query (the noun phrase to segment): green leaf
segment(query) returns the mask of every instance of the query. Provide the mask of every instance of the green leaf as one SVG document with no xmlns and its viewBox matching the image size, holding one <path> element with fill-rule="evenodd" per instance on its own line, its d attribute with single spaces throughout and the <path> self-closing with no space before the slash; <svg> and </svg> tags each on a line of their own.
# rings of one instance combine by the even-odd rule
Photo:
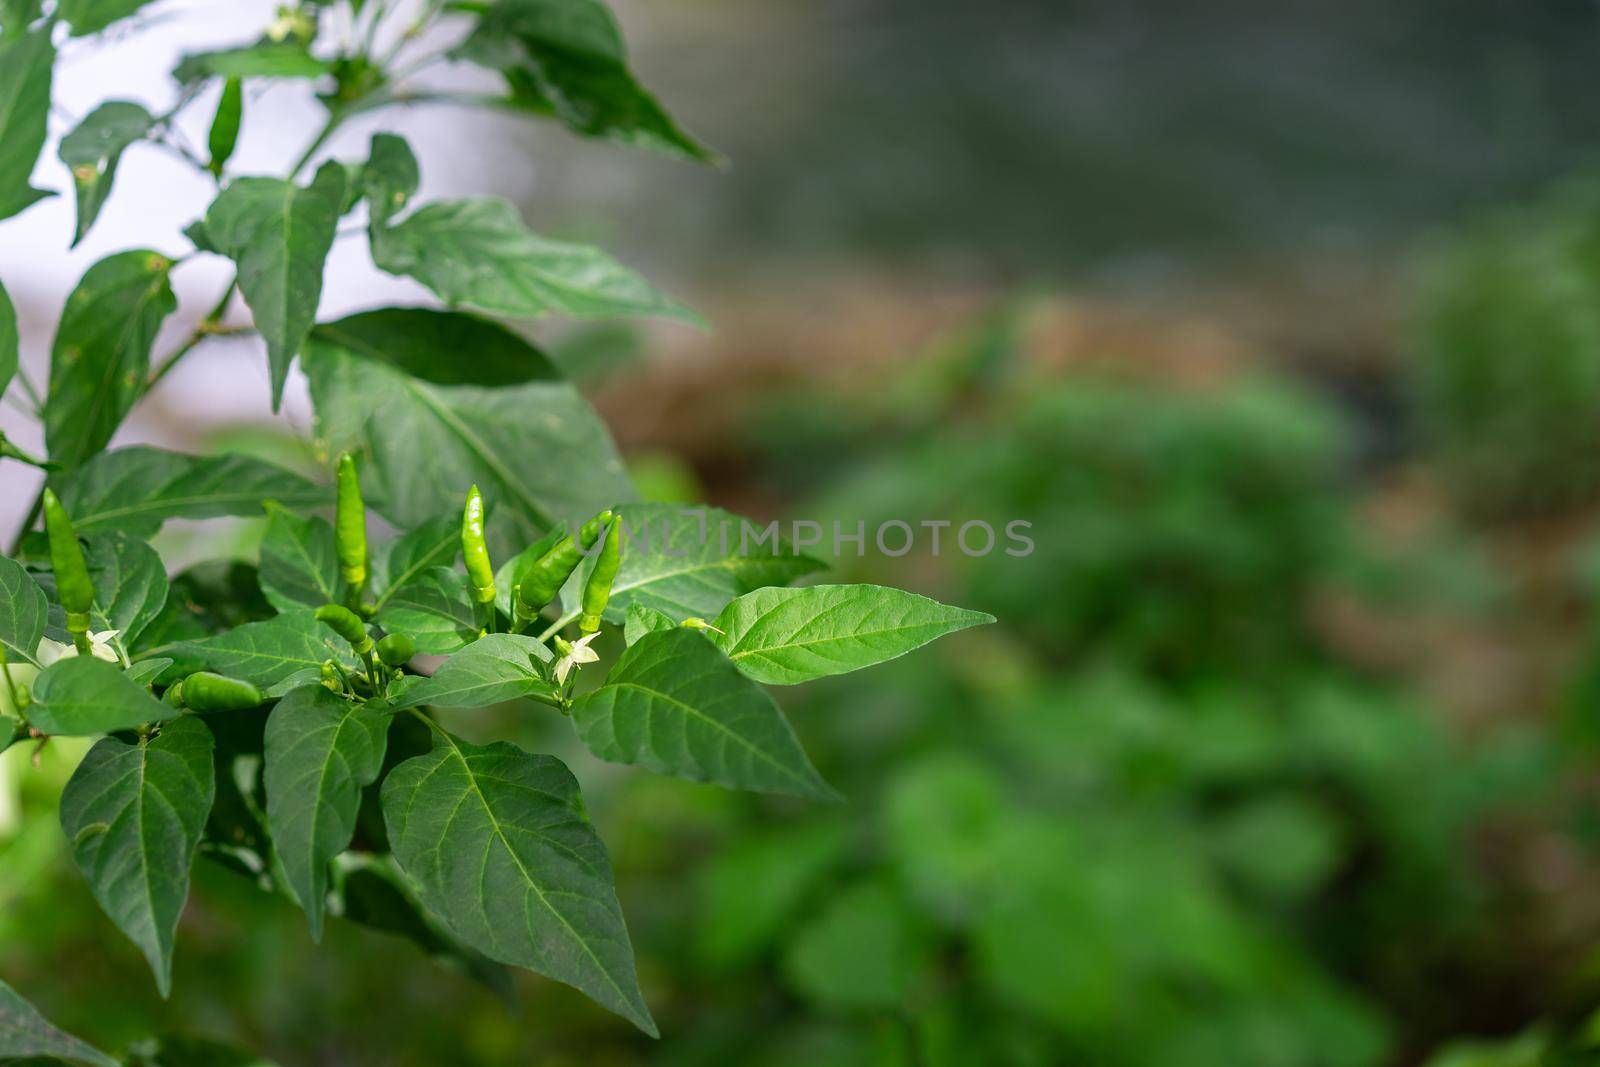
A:
<svg viewBox="0 0 1600 1067">
<path fill-rule="evenodd" d="M 367 200 L 372 225 L 381 227 L 408 204 L 420 186 L 420 170 L 416 159 L 405 139 L 393 134 L 380 133 L 373 136 L 368 160 L 362 167 L 357 179 L 360 195 Z"/>
<path fill-rule="evenodd" d="M 106 101 L 81 121 L 77 127 L 63 138 L 58 149 L 59 158 L 69 169 L 73 177 L 77 209 L 77 219 L 73 246 L 82 241 L 96 220 L 111 192 L 122 154 L 130 146 L 146 138 L 157 122 L 145 107 L 128 101 Z"/>
<path fill-rule="evenodd" d="M 268 505 L 269 516 L 260 551 L 259 581 L 263 593 L 271 604 L 282 612 L 340 602 L 340 575 L 333 529 L 327 521 L 319 517 L 302 518 L 282 507 Z"/>
<path fill-rule="evenodd" d="M 593 247 L 542 238 L 528 230 L 513 204 L 494 197 L 429 203 L 395 225 L 372 229 L 373 262 L 387 272 L 415 277 L 449 304 L 508 317 L 535 317 L 550 311 L 580 317 L 646 316 L 668 318 L 703 327 L 703 320 L 684 305 L 655 289 L 639 275 Z"/>
<path fill-rule="evenodd" d="M 187 84 L 207 77 L 242 78 L 264 77 L 315 78 L 332 72 L 332 64 L 312 56 L 300 43 L 264 41 L 258 44 L 233 49 L 186 55 L 174 70 L 173 77 L 181 83 Z"/>
<path fill-rule="evenodd" d="M 954 607 L 898 589 L 871 585 L 833 585 L 801 588 L 762 588 L 733 600 L 716 618 L 712 638 L 744 674 L 762 683 L 787 685 L 847 672 L 893 659 L 948 633 L 973 626 L 994 623 L 994 616 Z"/>
<path fill-rule="evenodd" d="M 52 24 L 46 23 L 25 34 L 19 34 L 0 40 L 0 221 L 12 217 L 51 193 L 31 187 L 29 181 L 46 138 L 46 121 L 49 111 L 55 50 L 51 40 Z"/>
<path fill-rule="evenodd" d="M 340 697 L 318 683 L 292 690 L 276 705 L 267 722 L 264 751 L 268 822 L 290 891 L 306 911 L 314 940 L 320 940 L 329 882 L 327 865 L 352 841 L 363 788 L 375 781 L 382 767 L 390 712 Z"/>
<path fill-rule="evenodd" d="M 529 636 L 498 633 L 484 636 L 453 655 L 430 677 L 411 687 L 398 706 L 407 707 L 426 705 L 455 708 L 473 708 L 489 706 L 535 695 L 555 697 L 555 687 L 533 661 L 549 662 L 552 656 L 542 643 Z"/>
<path fill-rule="evenodd" d="M 84 36 L 98 32 L 118 21 L 134 14 L 152 0 L 62 0 L 57 10 L 58 16 L 70 25 L 73 36 Z"/>
<path fill-rule="evenodd" d="M 716 157 L 682 131 L 629 71 L 623 39 L 608 9 L 596 0 L 503 0 L 492 6 L 468 40 L 456 49 L 455 55 L 504 73 L 517 106 L 558 119 L 575 133 L 656 150 L 705 162 Z"/>
<path fill-rule="evenodd" d="M 680 622 L 689 617 L 712 619 L 735 597 L 765 586 L 787 583 L 824 567 L 819 561 L 794 552 L 778 536 L 776 523 L 766 529 L 722 509 L 667 504 L 626 504 L 616 510 L 623 521 L 622 560 L 605 614 L 606 620 L 619 625 L 625 623 L 627 611 L 634 603 L 653 608 Z M 584 563 L 563 589 L 563 603 L 573 611 L 593 559 Z"/>
<path fill-rule="evenodd" d="M 219 252 L 238 264 L 240 290 L 268 347 L 273 411 L 278 409 L 289 366 L 309 335 L 321 296 L 325 262 L 334 241 L 347 179 L 344 167 L 332 162 L 323 165 L 308 188 L 272 178 L 243 178 L 230 183 L 208 210 L 204 225 L 209 240 Z"/>
<path fill-rule="evenodd" d="M 143 686 L 152 685 L 163 672 L 176 661 L 162 657 L 156 657 L 139 661 L 130 665 L 124 672 L 125 676 L 136 684 Z"/>
<path fill-rule="evenodd" d="M 155 533 L 166 520 L 259 515 L 263 500 L 275 500 L 289 508 L 309 508 L 330 502 L 332 494 L 328 488 L 317 486 L 282 468 L 247 456 L 194 456 L 137 445 L 100 454 L 72 474 L 53 482 L 79 533 L 102 528 L 123 530 L 145 536 Z"/>
<path fill-rule="evenodd" d="M 160 722 L 179 714 L 179 710 L 157 700 L 142 686 L 131 680 L 114 664 L 91 657 L 75 656 L 59 660 L 44 669 L 35 679 L 33 689 L 34 702 L 27 711 L 30 724 L 45 734 L 53 736 L 88 736 L 130 729 L 143 724 Z"/>
<path fill-rule="evenodd" d="M 125 647 L 137 640 L 147 626 L 162 613 L 168 596 L 169 584 L 164 565 L 157 551 L 146 542 L 119 531 L 98 531 L 85 536 L 85 559 L 96 591 L 91 619 L 94 630 L 117 630 Z M 64 615 L 58 619 L 53 608 L 52 619 L 64 626 Z"/>
<path fill-rule="evenodd" d="M 172 955 L 177 924 L 187 898 L 190 867 L 215 794 L 211 734 L 199 718 L 188 716 L 165 725 L 154 740 L 132 744 L 113 738 L 102 739 L 86 755 L 63 790 L 60 803 L 61 825 L 73 845 L 74 859 L 104 911 L 146 955 L 164 999 L 170 992 Z"/>
<path fill-rule="evenodd" d="M 214 177 L 221 177 L 236 148 L 243 116 L 243 102 L 242 81 L 237 75 L 226 79 L 214 118 L 208 134 L 209 170 Z"/>
<path fill-rule="evenodd" d="M 47 1057 L 92 1067 L 118 1067 L 117 1061 L 51 1025 L 34 1006 L 17 994 L 11 986 L 0 980 L 0 1057 L 8 1060 L 38 1057 Z"/>
<path fill-rule="evenodd" d="M 579 523 L 634 493 L 605 425 L 574 386 L 558 382 L 535 382 L 493 389 L 433 385 L 314 338 L 303 362 L 310 379 L 318 433 L 331 451 L 364 448 L 374 457 L 367 498 L 385 517 L 406 528 L 450 510 L 458 515 L 467 486 L 478 484 L 489 506 L 490 550 L 503 559 L 554 525 Z"/>
<path fill-rule="evenodd" d="M 467 594 L 464 575 L 445 567 L 431 567 L 388 594 L 374 621 L 387 632 L 406 634 L 412 638 L 418 652 L 437 655 L 451 654 L 476 639 L 482 628 L 475 604 Z"/>
<path fill-rule="evenodd" d="M 301 685 L 319 681 L 321 664 L 331 658 L 353 672 L 359 666 L 347 643 L 335 637 L 307 611 L 295 611 L 262 622 L 249 623 L 210 638 L 180 643 L 170 653 L 183 665 L 193 664 L 195 669 L 205 669 L 255 684 L 269 697 L 280 696 Z"/>
<path fill-rule="evenodd" d="M 440 732 L 433 752 L 403 762 L 388 775 L 382 789 L 382 803 L 394 856 L 417 887 L 423 903 L 463 941 L 494 959 L 533 970 L 574 986 L 654 1036 L 658 1033 L 638 987 L 633 956 L 605 848 L 586 816 L 576 780 L 557 758 L 525 752 L 508 743 L 472 746 Z"/>
<path fill-rule="evenodd" d="M 411 376 L 440 385 L 508 386 L 533 381 L 560 381 L 562 376 L 544 353 L 516 333 L 499 324 L 467 313 L 421 308 L 390 308 L 353 315 L 337 322 L 315 326 L 313 338 L 357 356 L 392 365 Z"/>
<path fill-rule="evenodd" d="M 21 565 L 6 557 L 0 557 L 0 641 L 10 662 L 37 663 L 36 655 L 40 639 L 43 635 L 48 609 L 45 593 Z"/>
<path fill-rule="evenodd" d="M 660 773 L 737 788 L 785 793 L 830 801 L 838 797 L 811 765 L 786 719 L 766 691 L 739 672 L 700 632 L 678 629 L 645 635 L 624 651 L 601 687 L 578 698 L 570 712 L 582 741 L 597 756 L 608 761 L 643 765 Z"/>
<path fill-rule="evenodd" d="M 372 588 L 378 591 L 374 608 L 381 609 L 395 592 L 416 578 L 424 571 L 434 567 L 451 567 L 460 551 L 461 518 L 458 507 L 423 522 L 398 538 L 378 545 L 372 550 L 371 569 Z"/>
<path fill-rule="evenodd" d="M 626 644 L 631 646 L 648 633 L 676 629 L 680 624 L 663 612 L 639 603 L 633 603 L 628 609 L 626 618 L 624 635 Z"/>
<path fill-rule="evenodd" d="M 19 335 L 14 305 L 4 287 L 0 284 L 0 396 L 5 393 L 16 373 L 19 365 Z"/>
<path fill-rule="evenodd" d="M 49 395 L 44 406 L 45 436 L 51 460 L 72 468 L 102 450 L 142 393 L 149 371 L 151 350 L 158 330 L 178 304 L 168 279 L 174 261 L 154 251 L 138 250 L 115 254 L 92 265 L 69 298 L 52 349 Z"/>
</svg>

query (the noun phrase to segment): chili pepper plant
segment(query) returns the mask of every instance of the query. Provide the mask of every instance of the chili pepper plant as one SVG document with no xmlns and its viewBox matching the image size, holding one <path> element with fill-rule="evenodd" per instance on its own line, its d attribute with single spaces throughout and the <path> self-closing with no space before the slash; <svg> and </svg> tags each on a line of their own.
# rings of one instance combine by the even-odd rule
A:
<svg viewBox="0 0 1600 1067">
<path fill-rule="evenodd" d="M 882 586 L 795 584 L 821 565 L 722 511 L 640 503 L 605 425 L 549 358 L 507 321 L 644 316 L 699 323 L 695 313 L 601 250 L 533 233 L 510 203 L 482 196 L 415 204 L 419 165 L 404 137 L 380 132 L 362 159 L 323 158 L 330 137 L 352 118 L 419 100 L 512 110 L 593 137 L 707 164 L 717 157 L 678 125 L 632 75 L 614 18 L 597 0 L 406 4 L 347 0 L 289 5 L 235 47 L 186 56 L 173 72 L 172 105 L 159 113 L 131 100 L 106 100 L 60 139 L 82 240 L 104 210 L 133 210 L 113 188 L 123 153 L 165 148 L 214 179 L 217 191 L 182 234 L 100 259 L 71 292 L 53 339 L 47 388 L 19 373 L 16 313 L 0 289 L 0 387 L 42 421 L 45 457 L 4 444 L 3 460 L 41 469 L 46 484 L 0 568 L 0 693 L 7 744 L 45 745 L 53 737 L 98 737 L 62 791 L 59 817 L 76 863 L 108 917 L 144 954 L 165 997 L 195 858 L 225 864 L 302 907 L 314 938 L 329 916 L 406 932 L 471 968 L 523 967 L 568 984 L 654 1035 L 608 858 L 571 771 L 552 755 L 458 738 L 435 715 L 516 701 L 566 719 L 598 758 L 721 786 L 838 802 L 767 689 L 870 666 L 990 617 Z M 275 410 L 295 359 L 308 377 L 325 483 L 245 455 L 191 455 L 149 447 L 108 448 L 125 417 L 180 361 L 200 359 L 240 300 L 265 351 Z M 3 0 L 0 12 L 0 221 L 52 194 L 30 183 L 45 142 L 56 53 L 67 39 L 137 29 L 146 0 Z M 256 81 L 311 81 L 326 117 L 285 174 L 241 174 L 230 164 Z M 206 587 L 202 568 L 171 575 L 149 540 L 168 520 L 262 515 L 267 519 L 252 589 Z M 438 306 L 377 307 L 330 322 L 317 318 L 329 248 L 354 225 L 381 270 L 415 279 L 438 296 Z M 53 1026 L 0 982 L 0 1059 L 43 1056 L 96 1065 L 119 1062 Z M 218 256 L 234 276 L 176 350 L 156 353 L 159 328 L 179 310 L 171 280 L 187 264 Z M 468 96 L 430 88 L 430 73 L 455 62 L 499 74 L 503 92 Z M 210 127 L 204 151 L 185 143 L 177 124 L 199 109 Z"/>
</svg>

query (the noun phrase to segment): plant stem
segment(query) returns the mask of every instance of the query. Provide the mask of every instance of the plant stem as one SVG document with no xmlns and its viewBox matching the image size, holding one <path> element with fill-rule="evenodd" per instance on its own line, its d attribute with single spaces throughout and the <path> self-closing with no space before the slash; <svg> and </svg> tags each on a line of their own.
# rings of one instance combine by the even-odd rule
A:
<svg viewBox="0 0 1600 1067">
<path fill-rule="evenodd" d="M 562 616 L 553 623 L 536 638 L 542 643 L 546 642 L 557 634 L 563 629 L 579 618 L 581 612 L 573 612 Z"/>
</svg>

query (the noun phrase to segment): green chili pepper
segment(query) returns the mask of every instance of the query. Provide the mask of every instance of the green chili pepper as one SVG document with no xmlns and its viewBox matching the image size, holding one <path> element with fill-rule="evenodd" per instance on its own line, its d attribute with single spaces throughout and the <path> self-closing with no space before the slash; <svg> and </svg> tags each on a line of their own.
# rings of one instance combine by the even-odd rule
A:
<svg viewBox="0 0 1600 1067">
<path fill-rule="evenodd" d="M 51 559 L 58 597 L 66 615 L 66 628 L 80 654 L 87 655 L 91 652 L 88 631 L 94 591 L 82 550 L 66 511 L 53 491 L 46 489 L 43 495 L 43 505 Z"/>
<path fill-rule="evenodd" d="M 461 539 L 464 559 L 474 600 L 480 603 L 492 603 L 495 597 L 494 571 L 488 553 L 485 537 L 483 500 L 478 488 L 475 484 L 467 495 L 463 516 Z"/>
<path fill-rule="evenodd" d="M 185 706 L 183 700 L 183 680 L 179 680 L 170 685 L 163 695 L 163 702 L 175 708 L 181 708 Z"/>
<path fill-rule="evenodd" d="M 209 672 L 199 672 L 184 679 L 180 686 L 172 687 L 180 690 L 181 705 L 199 713 L 239 711 L 261 706 L 264 698 L 256 686 L 248 682 Z"/>
<path fill-rule="evenodd" d="M 366 585 L 368 552 L 366 530 L 366 512 L 361 493 L 359 477 L 353 456 L 347 452 L 339 457 L 337 473 L 336 524 L 336 551 L 341 570 L 341 575 L 347 585 L 349 605 L 353 611 L 359 606 Z"/>
<path fill-rule="evenodd" d="M 410 661 L 415 653 L 414 641 L 406 634 L 394 633 L 386 636 L 378 642 L 376 647 L 378 658 L 386 665 L 392 667 L 401 667 Z"/>
<path fill-rule="evenodd" d="M 608 528 L 603 545 L 583 590 L 581 603 L 582 613 L 579 624 L 580 632 L 594 634 L 599 628 L 603 613 L 609 600 L 612 587 L 620 566 L 621 555 L 620 538 L 621 521 L 613 521 Z"/>
<path fill-rule="evenodd" d="M 563 536 L 530 567 L 517 587 L 515 608 L 518 622 L 525 622 L 536 618 L 545 605 L 553 601 L 586 552 L 594 546 L 604 526 L 612 521 L 613 513 L 608 510 L 598 514 L 580 528 L 576 540 L 570 535 Z"/>
<path fill-rule="evenodd" d="M 374 644 L 361 619 L 354 613 L 340 605 L 328 604 L 315 610 L 315 618 L 330 628 L 339 636 L 347 641 L 358 655 L 366 655 L 372 651 Z"/>
</svg>

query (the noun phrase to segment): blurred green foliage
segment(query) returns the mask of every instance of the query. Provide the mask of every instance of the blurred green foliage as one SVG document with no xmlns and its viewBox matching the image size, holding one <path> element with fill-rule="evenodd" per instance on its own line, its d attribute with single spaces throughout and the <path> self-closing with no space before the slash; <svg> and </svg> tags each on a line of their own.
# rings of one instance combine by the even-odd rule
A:
<svg viewBox="0 0 1600 1067">
<path fill-rule="evenodd" d="M 1416 392 L 1424 431 L 1447 481 L 1470 509 L 1494 515 L 1565 507 L 1591 499 L 1599 483 L 1593 458 L 1600 449 L 1600 186 L 1591 181 L 1563 185 L 1540 201 L 1491 213 L 1454 235 L 1432 256 L 1416 317 Z"/>
</svg>

